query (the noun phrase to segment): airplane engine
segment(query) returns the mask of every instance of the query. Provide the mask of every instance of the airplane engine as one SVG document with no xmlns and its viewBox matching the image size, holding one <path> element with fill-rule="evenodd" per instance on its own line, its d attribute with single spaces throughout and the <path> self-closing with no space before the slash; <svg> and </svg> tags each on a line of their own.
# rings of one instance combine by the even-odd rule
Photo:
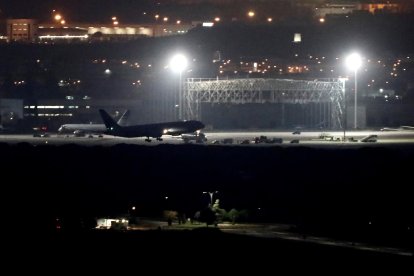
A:
<svg viewBox="0 0 414 276">
<path fill-rule="evenodd" d="M 76 130 L 73 132 L 75 137 L 84 137 L 86 135 L 85 131 L 81 130 Z"/>
</svg>

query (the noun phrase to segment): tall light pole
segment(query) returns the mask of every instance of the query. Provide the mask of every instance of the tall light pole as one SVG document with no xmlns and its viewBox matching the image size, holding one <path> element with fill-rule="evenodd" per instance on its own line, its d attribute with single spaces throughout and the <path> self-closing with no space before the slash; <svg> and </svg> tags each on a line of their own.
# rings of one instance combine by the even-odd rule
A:
<svg viewBox="0 0 414 276">
<path fill-rule="evenodd" d="M 132 215 L 133 216 L 135 212 L 136 208 L 135 206 L 130 207 L 132 208 L 128 208 L 128 216 L 130 219 Z"/>
<path fill-rule="evenodd" d="M 218 193 L 218 191 L 214 191 L 212 192 L 203 192 L 203 194 L 209 194 L 210 198 L 210 202 L 209 206 L 212 207 L 213 205 L 213 195 L 216 193 Z"/>
<path fill-rule="evenodd" d="M 343 120 L 342 118 L 343 124 L 343 140 L 345 143 L 346 139 L 346 133 L 347 115 L 346 108 L 347 110 L 346 99 L 346 93 L 345 84 L 347 79 L 345 78 L 342 78 L 338 79 L 342 82 L 343 102 Z"/>
<path fill-rule="evenodd" d="M 353 70 L 355 74 L 355 90 L 354 109 L 354 128 L 357 129 L 357 72 L 360 67 L 362 63 L 362 61 L 360 56 L 358 53 L 354 53 L 350 55 L 349 55 L 346 60 L 346 65 L 347 65 L 349 69 Z"/>
<path fill-rule="evenodd" d="M 178 104 L 179 110 L 178 119 L 182 121 L 182 72 L 184 71 L 188 64 L 187 58 L 184 55 L 180 54 L 175 54 L 170 61 L 170 67 L 174 72 L 179 73 L 179 78 L 178 99 Z"/>
</svg>

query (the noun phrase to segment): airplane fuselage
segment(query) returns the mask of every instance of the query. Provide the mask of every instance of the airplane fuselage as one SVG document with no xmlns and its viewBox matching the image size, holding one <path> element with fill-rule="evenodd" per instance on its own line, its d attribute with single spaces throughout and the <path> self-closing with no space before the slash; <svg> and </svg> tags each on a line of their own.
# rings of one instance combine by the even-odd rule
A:
<svg viewBox="0 0 414 276">
<path fill-rule="evenodd" d="M 92 133 L 104 133 L 106 130 L 106 128 L 104 124 L 65 124 L 61 126 L 58 131 L 60 133 L 67 133 L 77 131 L 82 131 Z"/>
</svg>

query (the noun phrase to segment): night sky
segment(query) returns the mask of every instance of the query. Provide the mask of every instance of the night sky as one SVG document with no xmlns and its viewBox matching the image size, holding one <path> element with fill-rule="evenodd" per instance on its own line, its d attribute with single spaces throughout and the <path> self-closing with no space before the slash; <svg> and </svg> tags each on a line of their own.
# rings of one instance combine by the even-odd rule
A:
<svg viewBox="0 0 414 276">
<path fill-rule="evenodd" d="M 62 13 L 67 21 L 78 22 L 106 22 L 113 16 L 118 16 L 122 23 L 131 23 L 144 22 L 153 19 L 154 14 L 158 13 L 167 14 L 176 11 L 177 6 L 171 3 L 176 1 L 159 0 L 157 1 L 145 0 L 0 0 L 0 18 L 35 18 L 44 22 L 50 20 L 52 11 L 54 9 Z M 394 0 L 393 3 L 398 2 L 405 6 L 414 4 L 414 0 Z M 194 11 L 192 7 L 185 10 L 181 15 L 189 15 Z M 319 3 L 323 1 L 319 0 L 302 0 L 306 3 L 312 2 Z M 202 11 L 205 10 L 203 5 L 197 5 Z M 249 0 L 239 2 L 249 5 Z M 280 0 L 268 1 L 274 3 Z M 376 3 L 382 1 L 372 1 Z M 219 6 L 218 10 L 222 9 Z"/>
<path fill-rule="evenodd" d="M 123 20 L 131 22 L 140 21 L 143 12 L 153 10 L 157 5 L 154 1 L 142 0 L 56 0 L 0 0 L 0 9 L 2 12 L 2 17 L 11 18 L 36 18 L 42 21 L 50 19 L 53 8 L 62 13 L 69 21 L 79 21 L 96 22 L 108 20 L 113 16 L 121 16 Z"/>
</svg>

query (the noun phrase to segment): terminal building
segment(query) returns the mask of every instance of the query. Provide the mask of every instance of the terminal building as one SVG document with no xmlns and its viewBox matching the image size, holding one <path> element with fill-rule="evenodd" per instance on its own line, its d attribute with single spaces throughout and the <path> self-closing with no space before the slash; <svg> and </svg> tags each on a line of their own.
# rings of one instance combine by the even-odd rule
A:
<svg viewBox="0 0 414 276">
<path fill-rule="evenodd" d="M 174 24 L 167 23 L 159 24 L 126 24 L 122 25 L 106 24 L 78 23 L 65 24 L 57 23 L 39 23 L 33 19 L 7 19 L 6 24 L 7 33 L 6 39 L 10 42 L 42 42 L 51 41 L 55 42 L 62 41 L 81 41 L 100 40 L 104 41 L 113 40 L 124 40 L 135 39 L 139 37 L 159 37 L 185 34 L 191 29 L 197 26 L 199 22 L 186 23 L 178 22 Z"/>
<path fill-rule="evenodd" d="M 8 19 L 6 22 L 6 33 L 7 37 L 6 37 L 8 41 L 28 41 L 30 42 L 35 41 L 38 35 L 37 33 L 38 29 L 37 21 L 33 19 Z"/>
</svg>

